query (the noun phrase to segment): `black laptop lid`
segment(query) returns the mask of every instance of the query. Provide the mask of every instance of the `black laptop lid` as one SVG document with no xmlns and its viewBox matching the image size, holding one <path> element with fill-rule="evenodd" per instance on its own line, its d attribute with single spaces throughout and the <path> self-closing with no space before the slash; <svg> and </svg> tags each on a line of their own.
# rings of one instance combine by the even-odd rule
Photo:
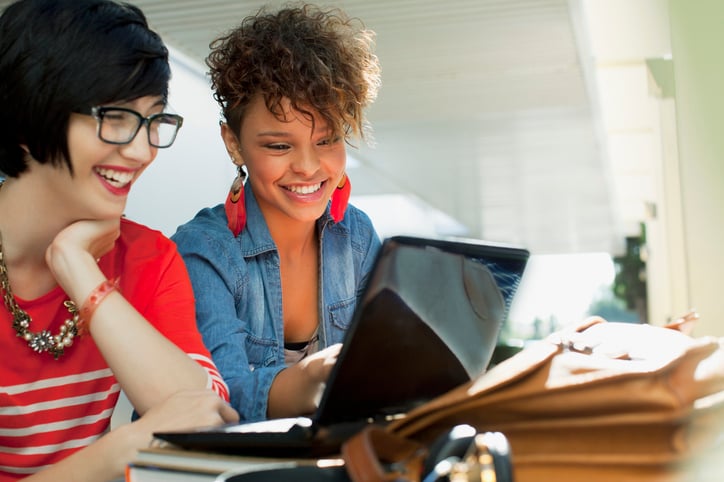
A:
<svg viewBox="0 0 724 482">
<path fill-rule="evenodd" d="M 468 240 L 434 239 L 399 235 L 385 240 L 361 302 L 356 311 L 338 359 L 331 373 L 314 419 L 322 426 L 367 419 L 378 419 L 404 412 L 476 377 L 487 367 L 529 256 L 528 251 L 520 248 Z"/>
</svg>

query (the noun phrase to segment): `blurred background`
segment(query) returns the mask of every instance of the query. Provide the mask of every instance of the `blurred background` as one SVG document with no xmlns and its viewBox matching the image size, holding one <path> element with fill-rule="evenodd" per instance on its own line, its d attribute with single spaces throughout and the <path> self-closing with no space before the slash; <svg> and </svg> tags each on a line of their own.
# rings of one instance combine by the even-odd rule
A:
<svg viewBox="0 0 724 482">
<path fill-rule="evenodd" d="M 533 253 L 504 334 L 511 340 L 536 338 L 594 312 L 613 320 L 664 324 L 695 308 L 702 316 L 695 333 L 724 335 L 724 314 L 719 281 L 723 263 L 724 167 L 723 100 L 719 94 L 724 78 L 724 2 L 717 0 L 339 0 L 319 2 L 322 6 L 338 6 L 376 32 L 376 51 L 382 66 L 382 89 L 368 115 L 373 131 L 373 143 L 349 150 L 349 174 L 353 185 L 352 202 L 369 213 L 381 235 L 461 236 L 523 246 Z M 169 234 L 203 207 L 223 202 L 235 172 L 218 134 L 219 110 L 211 96 L 204 62 L 210 41 L 265 5 L 282 5 L 282 1 L 220 0 L 135 0 L 172 50 L 171 106 L 186 119 L 174 148 L 162 152 L 133 189 L 126 215 Z"/>
<path fill-rule="evenodd" d="M 369 114 L 375 142 L 349 151 L 354 203 L 369 213 L 381 235 L 408 234 L 470 237 L 523 246 L 533 254 L 504 335 L 514 339 L 536 338 L 593 312 L 614 319 L 664 324 L 695 307 L 702 316 L 697 333 L 724 335 L 724 313 L 718 282 L 724 259 L 719 246 L 724 246 L 724 172 L 720 88 L 724 80 L 724 32 L 724 1 L 710 0 L 334 0 L 319 5 L 338 6 L 376 32 L 376 51 L 382 66 L 382 89 Z M 161 155 L 131 195 L 127 215 L 171 233 L 202 206 L 223 202 L 234 170 L 218 136 L 218 108 L 211 98 L 204 61 L 210 41 L 265 5 L 283 5 L 283 1 L 217 0 L 136 0 L 175 53 L 171 103 L 188 118 L 177 146 Z"/>
</svg>

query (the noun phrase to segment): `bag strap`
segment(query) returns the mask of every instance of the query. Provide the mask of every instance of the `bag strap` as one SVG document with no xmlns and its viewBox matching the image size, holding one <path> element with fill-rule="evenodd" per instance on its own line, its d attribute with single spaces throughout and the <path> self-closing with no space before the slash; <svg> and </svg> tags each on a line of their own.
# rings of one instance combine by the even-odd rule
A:
<svg viewBox="0 0 724 482">
<path fill-rule="evenodd" d="M 378 426 L 368 426 L 345 442 L 342 446 L 341 450 L 347 472 L 353 482 L 417 481 L 421 479 L 422 468 L 427 452 L 425 446 L 419 443 L 388 432 Z"/>
</svg>

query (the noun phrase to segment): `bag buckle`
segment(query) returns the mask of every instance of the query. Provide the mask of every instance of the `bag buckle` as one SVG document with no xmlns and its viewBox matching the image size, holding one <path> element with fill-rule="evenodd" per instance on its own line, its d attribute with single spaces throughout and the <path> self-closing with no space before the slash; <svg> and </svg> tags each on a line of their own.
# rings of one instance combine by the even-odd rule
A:
<svg viewBox="0 0 724 482">
<path fill-rule="evenodd" d="M 446 480 L 450 482 L 511 482 L 509 475 L 510 469 L 502 466 L 510 465 L 510 448 L 506 437 L 499 432 L 476 433 L 468 449 L 461 458 L 454 456 L 448 457 L 437 464 L 432 474 L 428 475 L 422 482 Z M 496 458 L 505 460 L 499 460 L 496 467 Z"/>
</svg>

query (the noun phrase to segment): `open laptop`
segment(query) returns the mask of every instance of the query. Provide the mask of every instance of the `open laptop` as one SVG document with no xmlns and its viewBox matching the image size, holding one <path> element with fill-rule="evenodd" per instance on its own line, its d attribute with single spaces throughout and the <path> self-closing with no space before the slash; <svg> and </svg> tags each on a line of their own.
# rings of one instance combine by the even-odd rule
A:
<svg viewBox="0 0 724 482">
<path fill-rule="evenodd" d="M 279 457 L 318 457 L 338 453 L 341 443 L 368 423 L 384 423 L 476 377 L 486 369 L 530 254 L 522 248 L 473 240 L 428 238 L 409 236 L 397 236 L 385 239 L 364 292 L 345 336 L 342 348 L 324 389 L 317 410 L 312 416 L 233 424 L 220 427 L 182 432 L 155 433 L 156 437 L 182 447 L 206 451 Z"/>
</svg>

